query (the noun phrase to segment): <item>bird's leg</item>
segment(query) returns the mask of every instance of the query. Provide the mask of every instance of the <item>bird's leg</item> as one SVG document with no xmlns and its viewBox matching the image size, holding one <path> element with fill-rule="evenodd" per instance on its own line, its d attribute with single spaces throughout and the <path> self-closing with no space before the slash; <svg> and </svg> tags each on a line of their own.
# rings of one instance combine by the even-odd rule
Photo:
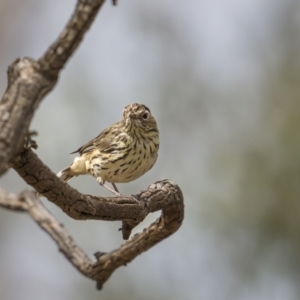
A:
<svg viewBox="0 0 300 300">
<path fill-rule="evenodd" d="M 117 196 L 120 196 L 120 194 L 115 184 L 113 182 L 112 184 L 114 188 L 115 189 L 111 189 L 109 186 L 105 185 L 105 181 L 103 181 L 101 177 L 97 177 L 97 181 L 98 183 L 109 191 Z"/>
<path fill-rule="evenodd" d="M 115 191 L 119 193 L 118 189 L 115 183 L 111 182 L 113 183 L 111 183 Z"/>
<path fill-rule="evenodd" d="M 121 194 L 117 191 L 113 189 L 112 189 L 108 186 L 105 184 L 100 184 L 109 191 L 116 195 L 117 196 L 121 196 Z"/>
<path fill-rule="evenodd" d="M 123 195 L 119 192 L 117 187 L 115 183 L 111 183 L 114 189 L 114 190 L 109 187 L 103 183 L 100 183 L 100 185 L 101 185 L 108 190 L 117 196 L 125 196 Z M 138 200 L 138 199 L 131 195 L 131 197 L 135 199 L 137 202 Z"/>
</svg>

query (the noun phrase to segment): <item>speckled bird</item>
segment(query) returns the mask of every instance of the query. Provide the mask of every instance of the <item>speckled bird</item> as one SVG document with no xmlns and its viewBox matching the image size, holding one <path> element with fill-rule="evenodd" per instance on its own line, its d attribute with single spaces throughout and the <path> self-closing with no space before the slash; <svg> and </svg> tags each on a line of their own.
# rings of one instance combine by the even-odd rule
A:
<svg viewBox="0 0 300 300">
<path fill-rule="evenodd" d="M 115 194 L 120 195 L 115 183 L 125 183 L 130 182 L 140 177 L 152 168 L 156 161 L 158 156 L 159 144 L 159 133 L 156 121 L 152 115 L 149 108 L 142 104 L 135 103 L 125 106 L 123 113 L 123 118 L 119 122 L 112 125 L 101 132 L 98 136 L 82 146 L 77 150 L 71 153 L 79 153 L 79 156 L 75 158 L 73 163 L 68 167 L 57 174 L 62 180 L 67 181 L 76 176 L 89 174 L 95 177 L 98 183 Z M 107 186 L 104 182 L 110 182 L 114 189 Z"/>
</svg>

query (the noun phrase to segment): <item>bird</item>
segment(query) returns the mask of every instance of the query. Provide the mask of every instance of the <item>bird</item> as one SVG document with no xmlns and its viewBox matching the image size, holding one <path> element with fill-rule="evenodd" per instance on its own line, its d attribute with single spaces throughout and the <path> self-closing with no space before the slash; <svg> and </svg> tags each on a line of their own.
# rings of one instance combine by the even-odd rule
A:
<svg viewBox="0 0 300 300">
<path fill-rule="evenodd" d="M 120 121 L 106 128 L 96 137 L 79 148 L 71 154 L 79 153 L 70 166 L 60 171 L 57 175 L 60 179 L 66 182 L 75 176 L 84 175 L 89 174 L 96 178 L 97 182 L 115 195 L 120 196 L 116 183 L 125 183 L 133 181 L 140 177 L 152 168 L 157 161 L 159 146 L 159 132 L 155 118 L 153 117 L 149 108 L 143 104 L 134 103 L 126 106 L 123 111 L 123 116 Z M 106 181 L 112 184 L 113 189 L 106 185 Z"/>
</svg>

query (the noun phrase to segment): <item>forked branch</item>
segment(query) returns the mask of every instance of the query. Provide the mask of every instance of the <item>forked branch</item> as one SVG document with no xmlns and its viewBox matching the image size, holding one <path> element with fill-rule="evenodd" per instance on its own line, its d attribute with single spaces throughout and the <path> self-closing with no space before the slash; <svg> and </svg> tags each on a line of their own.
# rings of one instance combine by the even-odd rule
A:
<svg viewBox="0 0 300 300">
<path fill-rule="evenodd" d="M 149 213 L 162 210 L 160 218 L 141 233 L 137 234 L 123 244 L 120 248 L 109 253 L 97 252 L 96 261 L 92 261 L 75 243 L 64 228 L 60 224 L 46 209 L 34 192 L 26 192 L 16 195 L 0 190 L 0 206 L 7 209 L 26 212 L 52 237 L 67 259 L 84 275 L 96 281 L 99 290 L 103 284 L 117 268 L 130 262 L 137 256 L 176 231 L 182 223 L 184 211 L 183 198 L 181 191 L 177 185 L 168 180 L 163 180 L 155 182 L 146 189 L 132 196 L 126 196 L 111 198 L 96 197 L 89 195 L 83 195 L 59 179 L 38 157 L 31 149 L 30 140 L 28 129 L 34 113 L 44 96 L 53 88 L 57 81 L 59 73 L 75 50 L 94 19 L 104 0 L 78 0 L 76 8 L 69 21 L 57 40 L 52 44 L 42 57 L 36 61 L 28 58 L 18 59 L 8 68 L 8 86 L 0 103 L 0 176 L 4 173 L 9 165 L 15 169 L 22 178 L 38 192 L 46 197 L 58 206 L 72 218 L 80 220 L 93 219 L 114 221 L 118 220 L 122 221 L 122 231 L 124 239 L 128 239 L 133 228 L 142 221 Z"/>
<path fill-rule="evenodd" d="M 68 23 L 58 38 L 49 48 L 41 58 L 36 61 L 30 58 L 18 59 L 9 66 L 8 73 L 8 85 L 0 103 L 0 176 L 7 170 L 6 165 L 9 160 L 14 157 L 21 147 L 34 113 L 39 104 L 43 98 L 56 84 L 60 70 L 64 67 L 67 61 L 78 46 L 91 24 L 104 1 L 105 0 L 78 0 L 76 8 Z"/>
<path fill-rule="evenodd" d="M 118 249 L 108 253 L 98 252 L 96 262 L 92 262 L 88 257 L 75 243 L 58 221 L 47 211 L 34 192 L 26 192 L 17 197 L 10 194 L 2 194 L 7 201 L 0 201 L 1 206 L 12 209 L 27 211 L 36 222 L 53 238 L 65 256 L 81 273 L 97 282 L 97 286 L 100 290 L 103 284 L 117 268 L 130 262 L 136 257 L 176 231 L 180 226 L 183 220 L 184 213 L 183 196 L 178 186 L 166 179 L 154 183 L 146 190 L 132 196 L 105 198 L 81 194 L 60 179 L 46 167 L 32 150 L 26 149 L 12 162 L 12 166 L 25 181 L 62 209 L 71 217 L 77 219 L 119 220 L 123 221 L 123 237 L 128 240 L 131 230 L 143 220 L 147 214 L 159 210 L 163 211 L 160 218 L 141 233 L 135 235 L 131 240 L 127 241 Z"/>
</svg>

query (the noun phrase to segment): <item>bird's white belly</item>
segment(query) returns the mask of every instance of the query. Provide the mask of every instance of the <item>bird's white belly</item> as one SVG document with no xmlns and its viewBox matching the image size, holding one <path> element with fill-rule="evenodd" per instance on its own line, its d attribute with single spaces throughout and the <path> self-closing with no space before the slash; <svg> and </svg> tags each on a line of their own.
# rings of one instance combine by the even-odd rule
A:
<svg viewBox="0 0 300 300">
<path fill-rule="evenodd" d="M 157 152 L 150 153 L 150 145 L 148 145 L 146 150 L 141 146 L 137 148 L 134 155 L 128 155 L 124 158 L 122 158 L 122 154 L 118 153 L 114 154 L 113 156 L 109 156 L 109 159 L 100 153 L 98 156 L 90 160 L 88 168 L 90 174 L 97 178 L 101 177 L 103 182 L 124 183 L 132 181 L 138 178 L 144 174 L 153 167 L 157 159 Z M 155 145 L 152 145 L 153 150 Z"/>
</svg>

